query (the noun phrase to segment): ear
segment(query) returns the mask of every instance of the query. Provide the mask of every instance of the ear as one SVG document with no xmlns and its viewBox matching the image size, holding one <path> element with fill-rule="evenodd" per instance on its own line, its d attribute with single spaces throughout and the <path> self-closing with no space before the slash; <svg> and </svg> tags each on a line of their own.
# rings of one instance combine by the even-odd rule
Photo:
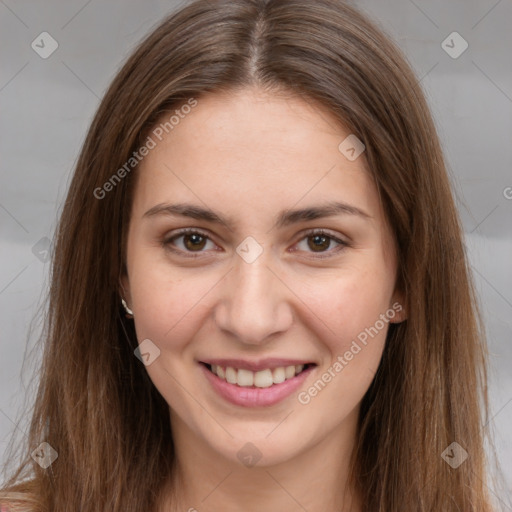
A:
<svg viewBox="0 0 512 512">
<path fill-rule="evenodd" d="M 395 290 L 390 302 L 389 306 L 391 310 L 395 312 L 395 314 L 393 318 L 390 317 L 390 323 L 400 323 L 407 319 L 407 314 L 405 306 L 405 294 L 399 290 Z"/>
<path fill-rule="evenodd" d="M 131 309 L 131 303 L 132 305 L 131 297 L 129 281 L 129 279 L 126 273 L 123 273 L 121 277 L 120 276 L 119 287 L 119 292 L 120 296 L 124 299 L 130 309 Z"/>
</svg>

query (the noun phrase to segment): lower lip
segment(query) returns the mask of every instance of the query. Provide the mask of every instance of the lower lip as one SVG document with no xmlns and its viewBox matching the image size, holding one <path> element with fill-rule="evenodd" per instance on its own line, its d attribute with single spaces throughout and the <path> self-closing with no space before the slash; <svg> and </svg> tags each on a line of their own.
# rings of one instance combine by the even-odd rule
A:
<svg viewBox="0 0 512 512">
<path fill-rule="evenodd" d="M 279 384 L 274 384 L 268 388 L 242 387 L 235 384 L 231 384 L 220 378 L 209 370 L 204 363 L 199 363 L 206 377 L 214 389 L 222 397 L 233 404 L 246 407 L 256 407 L 271 406 L 279 402 L 294 393 L 303 383 L 315 366 L 309 367 L 298 375 Z"/>
</svg>

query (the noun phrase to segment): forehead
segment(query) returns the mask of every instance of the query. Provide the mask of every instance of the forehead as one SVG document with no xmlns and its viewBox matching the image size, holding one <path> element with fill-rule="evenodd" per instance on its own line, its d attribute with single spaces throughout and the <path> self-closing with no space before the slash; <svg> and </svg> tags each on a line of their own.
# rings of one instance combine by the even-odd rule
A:
<svg viewBox="0 0 512 512">
<path fill-rule="evenodd" d="M 343 201 L 356 205 L 373 216 L 378 214 L 378 196 L 367 169 L 364 153 L 354 161 L 348 160 L 337 147 L 350 133 L 327 109 L 315 102 L 293 95 L 265 93 L 257 89 L 244 89 L 239 91 L 210 94 L 199 97 L 194 107 L 181 110 L 177 107 L 173 112 L 164 114 L 150 133 L 155 145 L 139 166 L 134 206 L 147 209 L 158 204 L 175 200 L 207 204 L 216 210 L 222 210 L 237 216 L 246 211 L 263 213 L 265 209 L 273 212 L 295 205 L 305 206 L 309 203 Z M 174 113 L 173 123 L 168 121 Z"/>
</svg>

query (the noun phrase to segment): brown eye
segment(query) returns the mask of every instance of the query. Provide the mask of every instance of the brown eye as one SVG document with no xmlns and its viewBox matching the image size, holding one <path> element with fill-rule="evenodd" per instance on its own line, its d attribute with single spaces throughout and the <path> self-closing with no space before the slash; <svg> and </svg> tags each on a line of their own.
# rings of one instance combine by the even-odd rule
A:
<svg viewBox="0 0 512 512">
<path fill-rule="evenodd" d="M 308 232 L 304 238 L 297 244 L 300 250 L 304 250 L 306 252 L 313 252 L 319 255 L 314 258 L 325 258 L 333 256 L 349 246 L 349 243 L 342 240 L 323 230 L 313 230 L 315 231 Z M 306 248 L 302 249 L 299 247 L 303 240 L 307 240 Z M 334 243 L 334 249 L 329 250 Z"/>
<path fill-rule="evenodd" d="M 162 246 L 174 252 L 187 256 L 200 256 L 205 248 L 208 242 L 210 242 L 214 245 L 206 234 L 194 229 L 184 229 L 162 241 Z"/>
<path fill-rule="evenodd" d="M 312 242 L 307 245 L 315 251 L 319 250 L 321 251 L 329 248 L 331 241 L 330 237 L 322 235 L 311 235 L 306 238 Z"/>
<path fill-rule="evenodd" d="M 197 249 L 202 250 L 206 243 L 206 238 L 201 235 L 196 233 L 182 235 L 184 240 L 184 246 L 189 250 L 193 251 Z"/>
</svg>

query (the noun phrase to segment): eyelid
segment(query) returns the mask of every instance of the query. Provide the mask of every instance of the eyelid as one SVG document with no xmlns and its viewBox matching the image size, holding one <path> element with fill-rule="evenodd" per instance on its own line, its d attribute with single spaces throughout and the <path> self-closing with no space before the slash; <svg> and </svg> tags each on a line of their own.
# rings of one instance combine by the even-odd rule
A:
<svg viewBox="0 0 512 512">
<path fill-rule="evenodd" d="M 207 239 L 215 243 L 212 239 L 211 235 L 206 231 L 199 228 L 184 228 L 176 230 L 176 232 L 168 236 L 167 235 L 163 238 L 162 242 L 162 246 L 166 249 L 185 257 L 194 258 L 200 257 L 207 251 L 200 251 L 196 253 L 189 251 L 184 251 L 176 248 L 172 246 L 171 242 L 176 239 L 188 234 L 198 234 Z"/>
<path fill-rule="evenodd" d="M 311 228 L 303 231 L 299 234 L 300 237 L 294 245 L 296 245 L 304 239 L 312 236 L 319 235 L 323 235 L 329 238 L 333 241 L 338 244 L 338 247 L 331 249 L 327 251 L 315 253 L 315 252 L 307 253 L 313 255 L 313 259 L 325 259 L 337 256 L 341 252 L 346 248 L 352 246 L 349 242 L 337 234 L 333 234 L 330 230 L 322 228 Z M 291 252 L 301 252 L 296 249 Z"/>
<path fill-rule="evenodd" d="M 338 244 L 337 248 L 323 252 L 310 252 L 314 259 L 322 259 L 332 257 L 351 245 L 348 241 L 324 228 L 310 228 L 299 233 L 300 238 L 292 245 L 296 245 L 304 239 L 311 236 L 319 235 L 323 235 L 329 238 L 333 241 Z M 206 238 L 214 243 L 210 234 L 206 231 L 200 228 L 189 228 L 181 228 L 169 236 L 165 236 L 162 242 L 162 246 L 167 249 L 184 256 L 194 258 L 200 257 L 208 251 L 199 251 L 195 253 L 192 251 L 185 251 L 172 247 L 171 242 L 176 239 L 188 234 L 198 234 Z M 301 252 L 295 249 L 291 252 Z"/>
</svg>

